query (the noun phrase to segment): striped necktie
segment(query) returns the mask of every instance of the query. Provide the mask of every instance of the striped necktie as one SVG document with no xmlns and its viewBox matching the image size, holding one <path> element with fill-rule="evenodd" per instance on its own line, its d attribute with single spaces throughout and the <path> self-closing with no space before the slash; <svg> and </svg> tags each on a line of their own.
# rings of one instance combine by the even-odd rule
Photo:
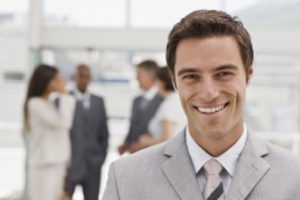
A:
<svg viewBox="0 0 300 200">
<path fill-rule="evenodd" d="M 214 159 L 210 159 L 209 161 L 205 163 L 204 168 L 207 173 L 207 181 L 204 190 L 204 196 L 205 200 L 224 200 L 224 192 L 223 185 L 221 180 L 220 173 L 221 172 L 223 168 L 221 164 L 217 161 Z"/>
</svg>

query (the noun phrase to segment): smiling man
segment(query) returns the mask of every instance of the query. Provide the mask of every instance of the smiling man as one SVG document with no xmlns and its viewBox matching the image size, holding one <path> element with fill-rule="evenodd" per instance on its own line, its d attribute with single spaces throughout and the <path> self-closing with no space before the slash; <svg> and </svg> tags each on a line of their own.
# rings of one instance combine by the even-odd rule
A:
<svg viewBox="0 0 300 200">
<path fill-rule="evenodd" d="M 233 36 L 210 36 L 212 37 L 201 39 L 189 38 L 179 42 L 177 48 L 174 73 L 174 78 L 180 94 L 182 105 L 188 118 L 189 124 L 189 132 L 194 141 L 208 153 L 214 156 L 219 156 L 237 142 L 243 132 L 243 112 L 245 93 L 245 89 L 247 84 L 246 77 L 252 77 L 252 67 L 249 65 L 247 75 L 245 69 L 239 50 L 238 44 Z"/>
<path fill-rule="evenodd" d="M 210 10 L 199 10 L 189 14 L 174 26 L 169 35 L 166 54 L 167 63 L 173 77 L 174 83 L 178 90 L 182 105 L 188 120 L 188 126 L 178 136 L 166 143 L 152 147 L 114 162 L 111 166 L 106 190 L 103 199 L 108 200 L 197 200 L 280 200 L 284 199 L 291 200 L 300 199 L 300 158 L 283 149 L 256 139 L 247 128 L 244 122 L 244 109 L 246 89 L 253 75 L 253 50 L 249 34 L 242 24 L 238 19 L 220 11 Z"/>
</svg>

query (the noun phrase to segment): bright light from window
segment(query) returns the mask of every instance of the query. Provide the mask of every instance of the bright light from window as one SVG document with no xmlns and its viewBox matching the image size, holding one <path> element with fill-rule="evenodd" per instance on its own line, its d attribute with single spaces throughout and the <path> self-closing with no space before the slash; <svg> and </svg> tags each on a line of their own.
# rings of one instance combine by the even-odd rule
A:
<svg viewBox="0 0 300 200">
<path fill-rule="evenodd" d="M 86 1 L 78 0 L 44 0 L 44 7 L 46 18 L 46 25 L 54 26 L 57 25 L 78 26 L 81 27 L 96 27 L 100 26 L 105 27 L 117 27 L 124 26 L 125 22 L 125 10 L 126 0 L 114 0 L 110 1 L 106 0 L 84 0 Z"/>
<path fill-rule="evenodd" d="M 27 11 L 29 6 L 29 0 L 0 0 L 0 13 L 5 13 L 9 12 L 16 13 L 22 13 Z"/>
<path fill-rule="evenodd" d="M 51 26 L 62 26 L 95 27 L 115 27 L 124 28 L 129 22 L 129 26 L 143 28 L 168 28 L 178 21 L 181 17 L 194 10 L 201 9 L 212 9 L 225 10 L 231 13 L 237 11 L 246 6 L 256 3 L 259 0 L 162 0 L 88 0 L 83 1 L 81 0 L 44 0 L 44 7 L 46 19 L 46 25 Z"/>
</svg>

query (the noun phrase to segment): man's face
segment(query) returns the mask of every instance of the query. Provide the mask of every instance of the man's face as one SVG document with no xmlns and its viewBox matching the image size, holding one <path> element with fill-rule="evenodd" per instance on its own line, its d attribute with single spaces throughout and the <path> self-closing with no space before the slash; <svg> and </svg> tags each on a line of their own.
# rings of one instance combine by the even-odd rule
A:
<svg viewBox="0 0 300 200">
<path fill-rule="evenodd" d="M 140 67 L 137 67 L 137 78 L 139 85 L 141 89 L 146 90 L 150 89 L 152 87 L 154 83 L 154 78 L 155 80 L 154 75 L 155 77 L 154 72 L 148 71 Z"/>
<path fill-rule="evenodd" d="M 175 80 L 183 107 L 187 116 L 189 129 L 192 136 L 198 143 L 204 140 L 218 140 L 222 139 L 233 140 L 237 140 L 243 132 L 243 113 L 245 97 L 245 92 L 247 84 L 245 71 L 237 43 L 233 37 L 227 36 L 217 36 L 201 39 L 194 38 L 192 39 L 185 39 L 178 44 L 176 55 L 175 74 Z M 250 78 L 252 74 L 252 67 L 250 71 Z"/>
<path fill-rule="evenodd" d="M 87 68 L 79 68 L 76 74 L 75 79 L 77 86 L 77 87 L 81 92 L 85 92 L 89 84 L 91 79 L 90 70 Z"/>
</svg>

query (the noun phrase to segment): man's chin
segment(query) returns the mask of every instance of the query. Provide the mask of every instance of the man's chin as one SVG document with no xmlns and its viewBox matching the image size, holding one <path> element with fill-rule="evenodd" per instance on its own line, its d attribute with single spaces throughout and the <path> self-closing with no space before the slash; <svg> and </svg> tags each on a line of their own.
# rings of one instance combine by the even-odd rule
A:
<svg viewBox="0 0 300 200">
<path fill-rule="evenodd" d="M 202 133 L 205 137 L 213 139 L 219 139 L 223 137 L 225 133 L 224 133 L 226 129 L 224 128 L 226 127 L 221 127 L 216 124 L 208 125 L 207 124 L 203 127 L 196 128 L 196 129 L 198 133 Z"/>
</svg>

